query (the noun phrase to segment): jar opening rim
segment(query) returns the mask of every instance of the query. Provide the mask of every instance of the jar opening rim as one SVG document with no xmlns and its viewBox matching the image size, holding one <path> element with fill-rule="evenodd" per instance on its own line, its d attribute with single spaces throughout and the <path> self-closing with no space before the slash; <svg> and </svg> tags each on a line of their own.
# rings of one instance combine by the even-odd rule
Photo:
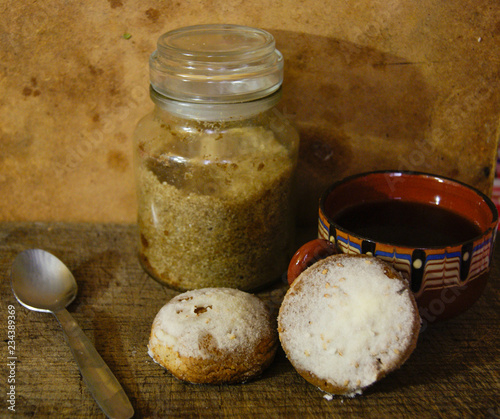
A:
<svg viewBox="0 0 500 419">
<path fill-rule="evenodd" d="M 180 100 L 193 101 L 218 101 L 225 102 L 248 101 L 264 97 L 279 89 L 283 80 L 283 55 L 276 49 L 274 37 L 264 30 L 238 25 L 197 25 L 177 29 L 166 33 L 159 37 L 156 50 L 150 55 L 150 74 L 151 84 L 158 93 Z"/>
</svg>

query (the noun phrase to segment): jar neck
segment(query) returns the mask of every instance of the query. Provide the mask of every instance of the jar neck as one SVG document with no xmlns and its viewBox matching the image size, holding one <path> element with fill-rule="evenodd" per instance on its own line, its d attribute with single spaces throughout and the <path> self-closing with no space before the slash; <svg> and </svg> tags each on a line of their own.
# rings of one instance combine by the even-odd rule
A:
<svg viewBox="0 0 500 419">
<path fill-rule="evenodd" d="M 282 93 L 281 88 L 269 95 L 258 99 L 244 102 L 233 103 L 213 102 L 183 102 L 170 98 L 159 93 L 152 87 L 150 87 L 150 95 L 152 100 L 160 109 L 169 113 L 177 117 L 188 119 L 194 119 L 202 121 L 222 121 L 246 119 L 266 111 L 275 106 L 281 98 Z"/>
</svg>

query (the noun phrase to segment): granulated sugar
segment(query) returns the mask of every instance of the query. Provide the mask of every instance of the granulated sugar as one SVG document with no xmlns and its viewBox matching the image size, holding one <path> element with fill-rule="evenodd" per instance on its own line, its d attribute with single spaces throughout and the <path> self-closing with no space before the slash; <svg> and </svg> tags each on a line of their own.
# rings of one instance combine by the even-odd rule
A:
<svg viewBox="0 0 500 419">
<path fill-rule="evenodd" d="M 144 163 L 137 169 L 140 181 L 138 222 L 141 234 L 140 247 L 141 261 L 148 272 L 158 280 L 172 287 L 183 290 L 216 286 L 231 287 L 247 290 L 255 289 L 279 277 L 286 268 L 294 230 L 293 221 L 284 209 L 289 208 L 291 204 L 293 162 L 284 146 L 275 140 L 271 132 L 258 128 L 248 127 L 244 129 L 235 129 L 223 135 L 233 136 L 241 148 L 229 161 L 214 158 L 209 162 L 202 158 L 189 159 L 189 165 L 178 161 L 168 152 L 163 153 L 159 145 L 147 143 L 142 146 Z M 210 152 L 216 152 L 217 141 L 210 138 Z"/>
</svg>

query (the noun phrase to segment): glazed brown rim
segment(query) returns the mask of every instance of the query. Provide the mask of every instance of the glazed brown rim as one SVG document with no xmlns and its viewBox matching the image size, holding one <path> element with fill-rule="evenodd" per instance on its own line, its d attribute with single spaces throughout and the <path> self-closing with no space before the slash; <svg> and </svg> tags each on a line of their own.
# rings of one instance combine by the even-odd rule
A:
<svg viewBox="0 0 500 419">
<path fill-rule="evenodd" d="M 383 170 L 360 173 L 346 177 L 341 180 L 334 183 L 329 187 L 325 191 L 320 198 L 319 209 L 329 224 L 328 228 L 333 225 L 337 230 L 360 239 L 391 246 L 402 248 L 413 249 L 415 246 L 407 246 L 400 244 L 375 240 L 368 237 L 361 236 L 339 225 L 331 219 L 325 209 L 325 203 L 332 191 L 343 185 L 360 178 L 376 175 L 396 175 L 410 177 L 418 177 L 437 180 L 460 186 L 474 193 L 487 204 L 491 212 L 492 218 L 489 223 L 489 227 L 476 236 L 466 241 L 451 243 L 445 246 L 425 246 L 422 248 L 431 249 L 440 249 L 457 246 L 474 241 L 482 237 L 491 233 L 496 227 L 499 215 L 496 206 L 488 196 L 476 188 L 461 181 L 444 176 L 425 172 L 413 171 Z"/>
</svg>

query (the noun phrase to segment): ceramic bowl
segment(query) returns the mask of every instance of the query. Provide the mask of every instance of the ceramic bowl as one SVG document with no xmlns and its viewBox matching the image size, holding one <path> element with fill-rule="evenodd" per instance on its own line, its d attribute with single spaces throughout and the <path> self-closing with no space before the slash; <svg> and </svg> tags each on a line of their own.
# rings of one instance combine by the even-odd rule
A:
<svg viewBox="0 0 500 419">
<path fill-rule="evenodd" d="M 302 246 L 289 264 L 289 282 L 315 260 L 335 251 L 351 254 L 369 254 L 389 262 L 406 277 L 416 298 L 423 321 L 429 323 L 453 317 L 467 310 L 481 295 L 485 287 L 490 267 L 498 222 L 497 209 L 490 199 L 478 190 L 458 181 L 426 173 L 394 171 L 379 171 L 352 176 L 334 184 L 325 192 L 320 200 L 318 234 L 319 239 Z M 396 212 L 387 217 L 387 213 L 371 211 L 371 215 L 376 214 L 376 220 L 385 218 L 385 224 L 375 222 L 378 232 L 367 230 L 362 233 L 352 226 L 347 228 L 339 216 L 358 205 L 379 206 L 378 211 L 384 211 L 386 201 L 397 201 L 414 207 L 414 212 L 404 219 Z M 436 206 L 453 214 L 437 222 L 433 214 Z M 430 229 L 431 240 L 419 242 L 419 231 L 414 231 L 415 226 L 418 230 Z M 392 240 L 379 233 L 403 232 L 402 237 Z M 432 229 L 440 230 L 442 224 L 448 224 L 438 241 L 432 242 L 439 235 Z M 458 234 L 465 230 L 465 224 L 474 226 L 474 231 L 462 235 Z M 366 211 L 357 216 L 359 221 L 367 215 Z M 432 206 L 428 215 L 423 209 Z M 426 220 L 423 226 L 416 221 Z"/>
</svg>

